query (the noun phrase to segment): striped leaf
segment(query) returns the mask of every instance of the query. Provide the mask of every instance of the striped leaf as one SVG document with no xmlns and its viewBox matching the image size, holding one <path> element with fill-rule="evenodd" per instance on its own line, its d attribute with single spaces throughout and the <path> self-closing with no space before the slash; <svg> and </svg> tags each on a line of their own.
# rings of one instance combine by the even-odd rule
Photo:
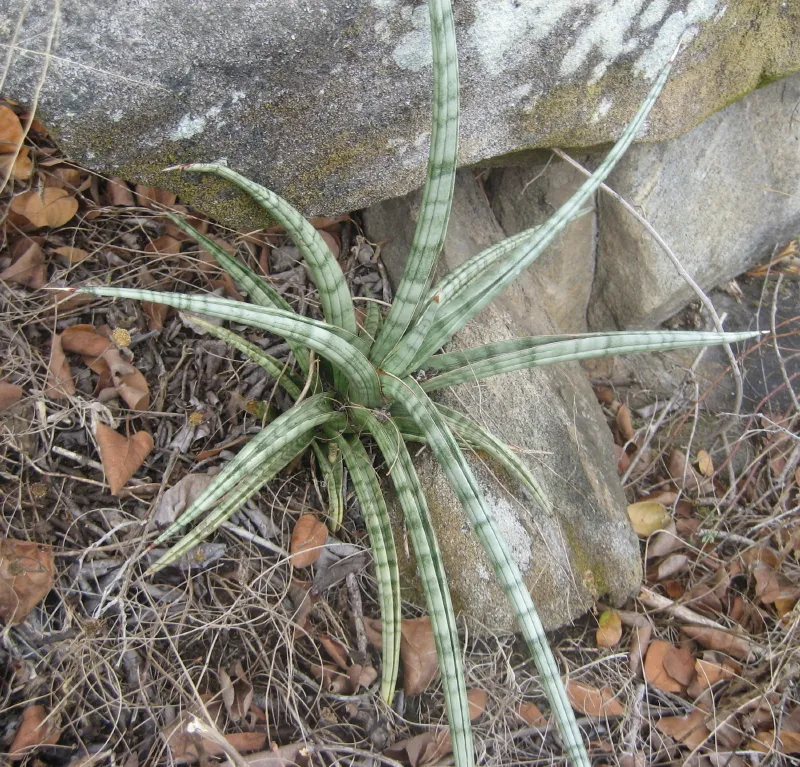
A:
<svg viewBox="0 0 800 767">
<path fill-rule="evenodd" d="M 281 310 L 250 306 L 239 302 L 207 295 L 191 296 L 182 294 L 118 288 L 85 287 L 77 291 L 101 297 L 124 298 L 165 304 L 181 309 L 267 330 L 290 340 L 302 343 L 332 363 L 348 380 L 352 399 L 367 406 L 376 407 L 380 405 L 381 399 L 376 372 L 369 362 L 353 343 L 356 337 L 341 329 L 312 319 Z"/>
<path fill-rule="evenodd" d="M 441 556 L 432 526 L 425 496 L 408 452 L 398 430 L 391 422 L 380 422 L 367 408 L 354 409 L 354 415 L 373 436 L 390 469 L 390 475 L 402 508 L 414 549 L 419 574 L 422 582 L 438 655 L 455 762 L 458 767 L 472 767 L 474 763 L 471 728 L 458 631 Z"/>
<path fill-rule="evenodd" d="M 413 319 L 421 310 L 444 240 L 453 196 L 458 146 L 459 97 L 458 86 L 458 66 L 454 23 L 449 0 L 429 0 L 428 4 L 432 34 L 434 90 L 431 140 L 426 181 L 418 220 L 410 252 L 392 307 L 371 351 L 371 359 L 379 366 L 402 338 Z"/>
<path fill-rule="evenodd" d="M 342 453 L 335 441 L 326 443 L 315 439 L 312 446 L 320 469 L 323 475 L 328 503 L 329 530 L 335 533 L 342 523 L 344 507 L 343 488 L 344 482 Z"/>
<path fill-rule="evenodd" d="M 413 378 L 400 379 L 382 374 L 382 386 L 386 392 L 405 407 L 425 436 L 434 456 L 444 470 L 449 482 L 464 508 L 474 531 L 489 559 L 516 616 L 539 672 L 543 687 L 555 715 L 570 761 L 578 767 L 589 767 L 591 763 L 586 752 L 582 737 L 560 676 L 558 665 L 551 651 L 542 625 L 534 606 L 527 587 L 470 468 L 456 443 L 455 438 L 434 404 Z"/>
<path fill-rule="evenodd" d="M 374 301 L 367 301 L 365 309 L 365 317 L 362 329 L 359 333 L 359 337 L 365 342 L 367 351 L 371 349 L 380 327 L 382 320 L 380 305 Z"/>
<path fill-rule="evenodd" d="M 467 282 L 449 302 L 445 302 L 424 346 L 431 353 L 438 349 L 473 317 L 494 299 L 525 269 L 529 266 L 577 213 L 605 179 L 632 142 L 663 89 L 676 54 L 676 50 L 654 84 L 640 108 L 617 142 L 594 173 L 564 205 L 543 225 L 528 244 L 516 250 L 498 266 L 493 265 Z"/>
<path fill-rule="evenodd" d="M 381 696 L 386 703 L 390 704 L 395 690 L 399 667 L 401 608 L 399 575 L 396 550 L 390 520 L 377 475 L 366 451 L 357 436 L 349 439 L 339 435 L 337 441 L 355 489 L 366 525 L 375 564 L 382 623 L 382 667 Z"/>
<path fill-rule="evenodd" d="M 256 435 L 223 469 L 211 484 L 184 513 L 161 533 L 151 547 L 156 546 L 181 530 L 205 511 L 212 511 L 205 520 L 151 567 L 152 573 L 172 562 L 218 527 L 266 482 L 310 443 L 316 429 L 323 425 L 344 429 L 345 420 L 342 414 L 333 410 L 334 399 L 329 394 L 318 394 L 311 397 L 277 418 Z"/>
<path fill-rule="evenodd" d="M 432 298 L 418 319 L 413 322 L 406 334 L 398 343 L 392 352 L 387 356 L 382 365 L 383 369 L 390 373 L 400 376 L 406 375 L 412 371 L 414 362 L 435 319 L 439 306 L 439 295 Z"/>
<path fill-rule="evenodd" d="M 223 248 L 172 212 L 165 211 L 164 215 L 168 218 L 213 256 L 217 262 L 239 285 L 254 304 L 270 308 L 282 309 L 289 312 L 293 311 L 288 302 L 264 279 L 233 257 Z M 288 343 L 304 374 L 308 372 L 309 364 L 308 349 L 295 342 Z"/>
<path fill-rule="evenodd" d="M 355 316 L 349 291 L 339 264 L 321 236 L 305 218 L 283 198 L 224 165 L 197 163 L 169 168 L 216 175 L 230 181 L 248 194 L 282 225 L 295 243 L 307 264 L 313 280 L 318 289 L 324 317 L 328 323 L 356 334 Z"/>
<path fill-rule="evenodd" d="M 437 403 L 435 404 L 441 416 L 456 436 L 476 451 L 482 451 L 497 462 L 513 477 L 517 479 L 543 510 L 551 515 L 553 511 L 552 504 L 527 465 L 513 449 L 482 426 L 453 408 Z"/>
<path fill-rule="evenodd" d="M 426 368 L 445 371 L 422 382 L 421 386 L 427 393 L 463 383 L 478 380 L 505 373 L 567 361 L 646 352 L 663 352 L 677 349 L 737 342 L 758 336 L 760 332 L 738 332 L 732 333 L 677 331 L 624 331 L 611 333 L 583 334 L 556 341 L 548 337 L 515 339 L 474 348 L 465 351 L 442 354 L 429 358 Z"/>
</svg>

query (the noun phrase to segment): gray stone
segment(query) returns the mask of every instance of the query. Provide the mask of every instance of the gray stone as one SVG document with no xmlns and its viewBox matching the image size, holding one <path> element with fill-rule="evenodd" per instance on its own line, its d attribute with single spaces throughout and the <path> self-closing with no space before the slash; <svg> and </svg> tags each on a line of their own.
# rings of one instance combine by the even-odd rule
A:
<svg viewBox="0 0 800 767">
<path fill-rule="evenodd" d="M 265 219 L 218 181 L 159 174 L 165 165 L 226 158 L 232 167 L 285 195 L 308 215 L 341 213 L 418 188 L 423 180 L 430 126 L 431 76 L 427 8 L 411 0 L 293 0 L 255 3 L 248 0 L 140 0 L 134 3 L 105 0 L 64 0 L 51 57 L 44 56 L 52 18 L 51 0 L 0 0 L 0 44 L 9 45 L 19 27 L 17 45 L 4 85 L 4 93 L 22 103 L 32 103 L 44 62 L 49 65 L 38 100 L 38 113 L 71 159 L 102 172 L 174 190 L 188 203 L 226 223 L 247 229 Z M 608 142 L 630 118 L 684 30 L 689 33 L 672 80 L 648 124 L 647 138 L 675 137 L 740 95 L 800 67 L 800 4 L 736 0 L 461 0 L 456 5 L 463 113 L 459 161 L 463 166 L 527 148 L 554 146 L 589 147 Z"/>
<path fill-rule="evenodd" d="M 537 301 L 541 303 L 558 331 L 562 333 L 586 332 L 586 312 L 594 276 L 595 246 L 595 217 L 592 211 L 570 223 L 538 259 L 534 268 L 530 270 L 529 278 L 537 289 Z M 494 214 L 508 237 L 531 227 L 544 224 L 560 206 L 566 202 L 585 180 L 583 175 L 566 163 L 555 160 L 543 165 L 501 168 L 492 171 L 484 185 Z"/>
<path fill-rule="evenodd" d="M 521 448 L 554 505 L 552 517 L 515 493 L 515 483 L 476 458 L 472 461 L 481 485 L 525 577 L 545 626 L 555 628 L 582 614 L 596 598 L 605 595 L 617 603 L 637 591 L 641 578 L 639 545 L 626 517 L 626 500 L 617 476 L 610 433 L 589 385 L 578 366 L 571 364 L 493 378 L 478 385 L 463 385 L 442 396 L 442 400 L 465 411 L 510 444 Z M 433 521 L 442 551 L 456 607 L 468 617 L 476 630 L 500 631 L 513 628 L 513 619 L 487 560 L 468 528 L 466 519 L 442 472 L 426 452 L 415 461 L 429 500 Z M 454 346 L 462 348 L 523 335 L 552 333 L 554 328 L 537 301 L 537 284 L 525 274 L 456 336 Z M 440 266 L 445 272 L 504 236 L 481 189 L 469 170 L 458 174 L 451 221 Z M 408 252 L 419 203 L 418 193 L 368 208 L 364 217 L 367 234 L 374 241 L 389 240 L 381 252 L 389 273 L 397 275 Z M 406 597 L 421 598 L 399 522 L 396 527 Z"/>
<path fill-rule="evenodd" d="M 634 145 L 609 177 L 608 185 L 643 212 L 699 285 L 706 291 L 735 277 L 800 231 L 800 200 L 796 192 L 800 184 L 800 121 L 796 112 L 800 98 L 800 75 L 792 76 L 751 94 L 718 113 L 681 138 L 659 143 Z M 696 297 L 657 244 L 628 212 L 606 195 L 599 195 L 596 275 L 588 311 L 589 327 L 594 330 L 653 327 L 673 314 Z"/>
</svg>

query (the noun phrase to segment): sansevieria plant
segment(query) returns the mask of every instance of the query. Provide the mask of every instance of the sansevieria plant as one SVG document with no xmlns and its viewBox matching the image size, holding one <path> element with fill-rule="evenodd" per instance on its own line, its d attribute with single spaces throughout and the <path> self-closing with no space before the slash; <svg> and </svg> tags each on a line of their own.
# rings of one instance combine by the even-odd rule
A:
<svg viewBox="0 0 800 767">
<path fill-rule="evenodd" d="M 296 404 L 270 423 L 229 462 L 206 491 L 153 545 L 163 542 L 206 512 L 204 519 L 149 569 L 162 569 L 215 530 L 285 466 L 311 445 L 325 474 L 332 530 L 341 522 L 344 466 L 348 471 L 365 519 L 376 566 L 383 633 L 381 697 L 391 701 L 398 673 L 400 608 L 398 567 L 394 541 L 380 483 L 362 439 L 372 438 L 383 456 L 406 519 L 426 597 L 437 648 L 456 767 L 470 767 L 475 762 L 457 624 L 426 500 L 404 439 L 425 442 L 445 472 L 509 599 L 539 672 L 570 762 L 587 767 L 590 762 L 555 661 L 530 595 L 459 444 L 481 450 L 500 463 L 545 509 L 549 504 L 531 471 L 512 449 L 463 414 L 435 403 L 428 395 L 445 387 L 555 362 L 731 342 L 750 338 L 751 333 L 679 332 L 627 332 L 520 338 L 457 352 L 438 352 L 456 333 L 536 259 L 568 222 L 576 217 L 633 140 L 664 85 L 672 60 L 666 65 L 640 109 L 594 174 L 547 223 L 508 239 L 471 258 L 432 287 L 432 280 L 448 222 L 456 170 L 459 110 L 458 71 L 453 17 L 449 0 L 428 0 L 432 34 L 434 85 L 432 135 L 424 195 L 412 247 L 392 306 L 384 318 L 378 303 L 369 303 L 360 328 L 342 269 L 317 231 L 286 200 L 221 164 L 193 164 L 169 169 L 215 174 L 243 189 L 283 225 L 299 249 L 318 290 L 324 322 L 297 315 L 267 280 L 259 276 L 178 217 L 166 214 L 213 256 L 240 286 L 250 304 L 214 297 L 106 287 L 82 289 L 94 295 L 150 301 L 268 331 L 287 339 L 298 367 L 294 371 L 230 330 L 203 320 L 192 320 L 264 368 Z"/>
</svg>

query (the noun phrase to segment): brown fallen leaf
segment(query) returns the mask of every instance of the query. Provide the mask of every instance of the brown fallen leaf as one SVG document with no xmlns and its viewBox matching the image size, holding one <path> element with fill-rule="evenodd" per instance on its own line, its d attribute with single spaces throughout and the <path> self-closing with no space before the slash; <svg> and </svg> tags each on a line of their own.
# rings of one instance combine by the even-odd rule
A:
<svg viewBox="0 0 800 767">
<path fill-rule="evenodd" d="M 164 235 L 152 241 L 147 244 L 144 249 L 146 253 L 156 253 L 164 255 L 177 255 L 181 249 L 181 242 L 174 238 L 168 235 Z"/>
<path fill-rule="evenodd" d="M 627 506 L 628 515 L 635 532 L 641 537 L 648 537 L 654 533 L 667 527 L 672 519 L 669 512 L 662 504 L 654 501 L 641 501 Z"/>
<path fill-rule="evenodd" d="M 664 669 L 669 675 L 673 679 L 677 681 L 684 687 L 688 686 L 694 680 L 695 674 L 695 660 L 688 644 L 677 648 L 673 648 L 664 654 L 663 663 Z"/>
<path fill-rule="evenodd" d="M 600 647 L 615 647 L 619 642 L 622 635 L 622 623 L 620 615 L 616 611 L 610 610 L 606 610 L 599 616 L 598 623 L 598 628 L 596 632 L 596 644 Z"/>
<path fill-rule="evenodd" d="M 96 438 L 101 460 L 112 495 L 117 495 L 127 482 L 141 466 L 154 447 L 153 438 L 148 432 L 140 431 L 135 434 L 129 439 L 102 423 L 97 423 Z"/>
<path fill-rule="evenodd" d="M 473 688 L 468 691 L 467 696 L 470 721 L 473 722 L 480 718 L 485 711 L 488 700 L 488 696 L 486 691 L 479 688 Z"/>
<path fill-rule="evenodd" d="M 38 243 L 28 241 L 30 245 L 13 263 L 0 273 L 0 280 L 11 283 L 20 284 L 33 289 L 40 289 L 46 282 L 46 276 L 45 257 Z"/>
<path fill-rule="evenodd" d="M 621 405 L 617 411 L 616 416 L 616 423 L 623 441 L 626 442 L 633 440 L 635 434 L 635 430 L 632 425 L 630 409 L 625 405 Z"/>
<path fill-rule="evenodd" d="M 517 715 L 530 726 L 535 727 L 543 726 L 547 725 L 548 721 L 536 704 L 521 702 L 518 706 L 516 710 Z"/>
<path fill-rule="evenodd" d="M 433 633 L 429 616 L 425 616 L 418 618 L 401 620 L 401 637 L 400 654 L 403 662 L 404 684 L 405 695 L 416 695 L 425 690 L 438 672 L 438 661 Z"/>
<path fill-rule="evenodd" d="M 45 394 L 52 399 L 63 399 L 76 393 L 76 389 L 67 360 L 65 356 L 60 335 L 54 335 L 51 341 L 51 351 L 48 365 Z"/>
<path fill-rule="evenodd" d="M 672 577 L 685 569 L 689 562 L 688 556 L 681 554 L 672 554 L 659 563 L 654 569 L 648 570 L 648 580 L 653 581 L 662 581 Z"/>
<path fill-rule="evenodd" d="M 226 710 L 231 721 L 238 722 L 244 718 L 248 713 L 252 704 L 254 694 L 252 685 L 246 676 L 241 662 L 236 662 L 230 672 L 221 668 L 217 671 L 220 684 L 220 693 Z"/>
<path fill-rule="evenodd" d="M 193 473 L 185 476 L 163 494 L 158 504 L 154 510 L 152 518 L 155 525 L 160 528 L 166 527 L 177 519 L 209 486 L 213 482 L 215 475 L 204 473 Z"/>
<path fill-rule="evenodd" d="M 0 152 L 5 153 L 13 152 L 22 142 L 24 138 L 24 132 L 19 118 L 11 108 L 5 105 L 0 104 Z"/>
<path fill-rule="evenodd" d="M 321 633 L 318 638 L 320 643 L 334 662 L 342 669 L 347 670 L 351 665 L 349 656 L 349 652 L 345 646 L 340 642 L 326 633 Z"/>
<path fill-rule="evenodd" d="M 712 477 L 714 473 L 714 466 L 711 457 L 707 451 L 700 449 L 697 454 L 697 462 L 700 473 L 706 477 Z"/>
<path fill-rule="evenodd" d="M 0 154 L 0 173 L 3 177 L 9 172 L 16 180 L 26 180 L 30 179 L 33 173 L 33 164 L 30 155 L 30 151 L 29 147 L 22 146 L 16 156 L 14 151 L 7 154 Z"/>
<path fill-rule="evenodd" d="M 23 711 L 21 720 L 13 741 L 9 749 L 9 755 L 12 761 L 19 761 L 32 751 L 41 746 L 56 744 L 60 736 L 61 732 L 59 717 L 55 716 L 48 717 L 48 713 L 44 705 L 29 705 Z"/>
<path fill-rule="evenodd" d="M 9 539 L 0 539 L 0 619 L 9 625 L 22 623 L 34 607 L 45 597 L 52 587 L 55 574 L 54 559 L 51 551 L 32 542 Z"/>
<path fill-rule="evenodd" d="M 684 625 L 681 630 L 689 637 L 708 649 L 717 650 L 740 660 L 749 661 L 755 658 L 754 648 L 747 638 L 721 629 L 700 626 Z"/>
<path fill-rule="evenodd" d="M 609 685 L 599 688 L 569 680 L 566 685 L 567 696 L 573 709 L 587 716 L 598 718 L 624 715 L 626 710 L 622 703 L 615 697 L 612 689 Z"/>
<path fill-rule="evenodd" d="M 695 660 L 695 671 L 697 684 L 703 688 L 712 686 L 719 681 L 733 678 L 741 673 L 742 669 L 741 665 L 729 660 L 717 660 L 713 657 L 715 653 L 706 652 L 704 658 Z"/>
<path fill-rule="evenodd" d="M 437 763 L 445 756 L 451 752 L 452 748 L 450 733 L 448 728 L 439 728 L 433 731 L 429 731 L 413 737 L 396 742 L 385 751 L 385 755 L 395 759 L 405 759 L 411 767 L 423 767 Z"/>
<path fill-rule="evenodd" d="M 134 366 L 124 360 L 119 350 L 110 348 L 103 355 L 103 359 L 108 366 L 115 389 L 130 409 L 142 411 L 147 410 L 150 405 L 149 387 L 142 373 Z"/>
<path fill-rule="evenodd" d="M 103 355 L 114 346 L 110 339 L 98 333 L 94 326 L 85 324 L 78 324 L 66 328 L 62 334 L 62 343 L 64 350 L 80 354 L 87 366 L 95 372 L 101 374 L 106 371 L 108 367 L 107 363 L 103 360 Z"/>
<path fill-rule="evenodd" d="M 774 730 L 768 731 L 761 731 L 756 734 L 755 738 L 751 740 L 748 746 L 749 749 L 765 753 L 776 751 L 787 755 L 800 753 L 800 733 L 784 729 L 778 731 L 778 736 L 776 739 Z"/>
<path fill-rule="evenodd" d="M 126 181 L 117 177 L 112 177 L 107 181 L 106 191 L 109 201 L 112 206 L 135 206 L 133 194 L 128 186 Z"/>
<path fill-rule="evenodd" d="M 49 227 L 57 227 L 66 224 L 78 211 L 79 204 L 66 190 L 56 187 L 45 187 L 40 194 L 34 190 L 29 191 L 15 197 L 10 206 L 14 212 L 25 217 L 34 226 L 38 228 Z"/>
<path fill-rule="evenodd" d="M 677 449 L 673 449 L 670 454 L 667 463 L 667 470 L 670 477 L 681 488 L 692 492 L 696 492 L 710 485 L 709 480 L 702 478 L 695 470 L 688 461 L 685 454 L 681 451 Z"/>
<path fill-rule="evenodd" d="M 705 723 L 706 713 L 696 708 L 695 710 L 684 716 L 662 717 L 656 724 L 656 728 L 661 732 L 673 738 L 677 741 L 693 749 L 699 748 L 706 741 L 710 734 L 710 730 Z"/>
<path fill-rule="evenodd" d="M 243 756 L 244 762 L 251 767 L 308 767 L 311 763 L 311 751 L 302 743 L 287 744 L 279 747 L 273 741 L 271 750 L 267 750 L 249 754 Z M 224 761 L 220 767 L 235 767 L 230 761 Z"/>
<path fill-rule="evenodd" d="M 182 712 L 176 719 L 164 728 L 163 733 L 175 764 L 186 764 L 210 757 L 222 756 L 225 752 L 223 746 L 211 739 L 192 732 L 191 726 L 196 717 L 189 712 Z M 223 735 L 226 742 L 238 752 L 258 751 L 263 749 L 266 744 L 266 732 L 242 732 Z"/>
<path fill-rule="evenodd" d="M 301 568 L 310 566 L 318 560 L 328 536 L 328 530 L 325 524 L 318 520 L 314 514 L 304 514 L 298 520 L 292 533 L 290 545 L 290 556 L 289 560 L 293 567 Z"/>
<path fill-rule="evenodd" d="M 177 195 L 162 189 L 144 186 L 137 183 L 135 189 L 137 198 L 140 205 L 144 207 L 157 207 L 159 206 L 170 207 L 176 203 Z"/>
<path fill-rule="evenodd" d="M 90 256 L 89 252 L 83 249 L 71 246 L 63 246 L 56 248 L 53 252 L 58 255 L 61 256 L 63 261 L 70 266 L 80 263 L 85 260 Z"/>
<path fill-rule="evenodd" d="M 355 663 L 346 671 L 351 685 L 351 690 L 356 693 L 363 689 L 368 689 L 378 677 L 376 669 L 370 665 L 363 665 Z"/>
<path fill-rule="evenodd" d="M 21 386 L 5 381 L 0 381 L 0 411 L 10 407 L 15 404 L 22 398 L 23 390 Z"/>
<path fill-rule="evenodd" d="M 684 546 L 684 541 L 678 536 L 676 520 L 670 520 L 669 524 L 664 528 L 654 533 L 649 539 L 647 543 L 646 556 L 648 560 L 659 557 L 665 556 Z"/>
<path fill-rule="evenodd" d="M 679 693 L 683 691 L 683 685 L 677 680 L 671 676 L 665 665 L 665 656 L 680 652 L 671 643 L 661 640 L 654 640 L 650 644 L 646 654 L 644 667 L 645 677 L 650 684 L 666 692 Z"/>
</svg>

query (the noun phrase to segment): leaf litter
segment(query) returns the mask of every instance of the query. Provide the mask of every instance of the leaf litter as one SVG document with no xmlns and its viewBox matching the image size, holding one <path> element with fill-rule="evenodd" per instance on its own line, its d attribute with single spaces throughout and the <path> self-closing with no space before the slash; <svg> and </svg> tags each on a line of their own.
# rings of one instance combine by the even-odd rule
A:
<svg viewBox="0 0 800 767">
<path fill-rule="evenodd" d="M 281 232 L 233 233 L 184 208 L 172 193 L 95 176 L 64 161 L 43 132 L 22 147 L 1 202 L 9 214 L 0 264 L 4 325 L 21 331 L 1 334 L 6 362 L 0 394 L 30 415 L 2 424 L 7 538 L 55 552 L 52 569 L 44 564 L 36 590 L 21 589 L 29 610 L 10 613 L 39 658 L 36 672 L 18 643 L 0 645 L 0 655 L 14 681 L 4 745 L 8 752 L 31 700 L 48 712 L 64 709 L 57 751 L 47 751 L 54 732 L 28 747 L 52 760 L 80 742 L 125 764 L 205 760 L 224 751 L 217 742 L 187 729 L 196 715 L 241 752 L 249 764 L 269 766 L 334 760 L 370 752 L 424 767 L 448 759 L 450 744 L 441 722 L 442 702 L 427 616 L 405 604 L 402 627 L 404 694 L 390 710 L 376 704 L 380 640 L 377 597 L 359 509 L 348 494 L 344 527 L 333 538 L 325 526 L 326 507 L 304 462 L 283 473 L 250 503 L 201 550 L 154 580 L 140 577 L 154 554 L 141 551 L 163 525 L 182 512 L 210 478 L 256 432 L 258 413 L 278 412 L 289 404 L 262 371 L 164 308 L 95 302 L 64 289 L 99 282 L 171 290 L 183 285 L 240 299 L 237 288 L 160 213 L 166 207 L 191 214 L 194 225 L 272 280 L 286 300 L 318 319 L 316 298 L 294 251 Z M 728 452 L 680 428 L 693 420 L 697 404 L 688 397 L 675 405 L 654 435 L 642 406 L 608 383 L 599 398 L 608 415 L 621 473 L 627 470 L 630 518 L 641 538 L 647 588 L 623 606 L 597 605 L 596 614 L 560 631 L 557 648 L 591 749 L 605 762 L 613 749 L 633 763 L 662 764 L 689 756 L 713 765 L 720 748 L 791 754 L 800 728 L 791 653 L 796 646 L 799 522 L 791 511 L 800 491 L 791 435 L 798 432 L 798 413 L 771 411 L 768 397 L 758 413 L 741 415 Z M 544 761 L 561 752 L 538 681 L 511 637 L 466 633 L 464 660 L 477 732 L 487 766 Z M 356 296 L 385 300 L 390 291 L 354 216 L 316 222 L 346 270 Z M 0 164 L 17 149 L 20 108 L 0 107 Z M 283 361 L 291 362 L 283 340 L 249 330 L 249 339 Z M 293 548 L 298 522 L 310 515 L 315 533 Z M 293 569 L 289 558 L 315 551 L 316 561 Z M 117 329 L 129 334 L 127 344 L 110 340 Z M 354 579 L 360 599 L 357 606 L 346 584 Z M 359 624 L 370 641 L 360 647 Z"/>
</svg>

